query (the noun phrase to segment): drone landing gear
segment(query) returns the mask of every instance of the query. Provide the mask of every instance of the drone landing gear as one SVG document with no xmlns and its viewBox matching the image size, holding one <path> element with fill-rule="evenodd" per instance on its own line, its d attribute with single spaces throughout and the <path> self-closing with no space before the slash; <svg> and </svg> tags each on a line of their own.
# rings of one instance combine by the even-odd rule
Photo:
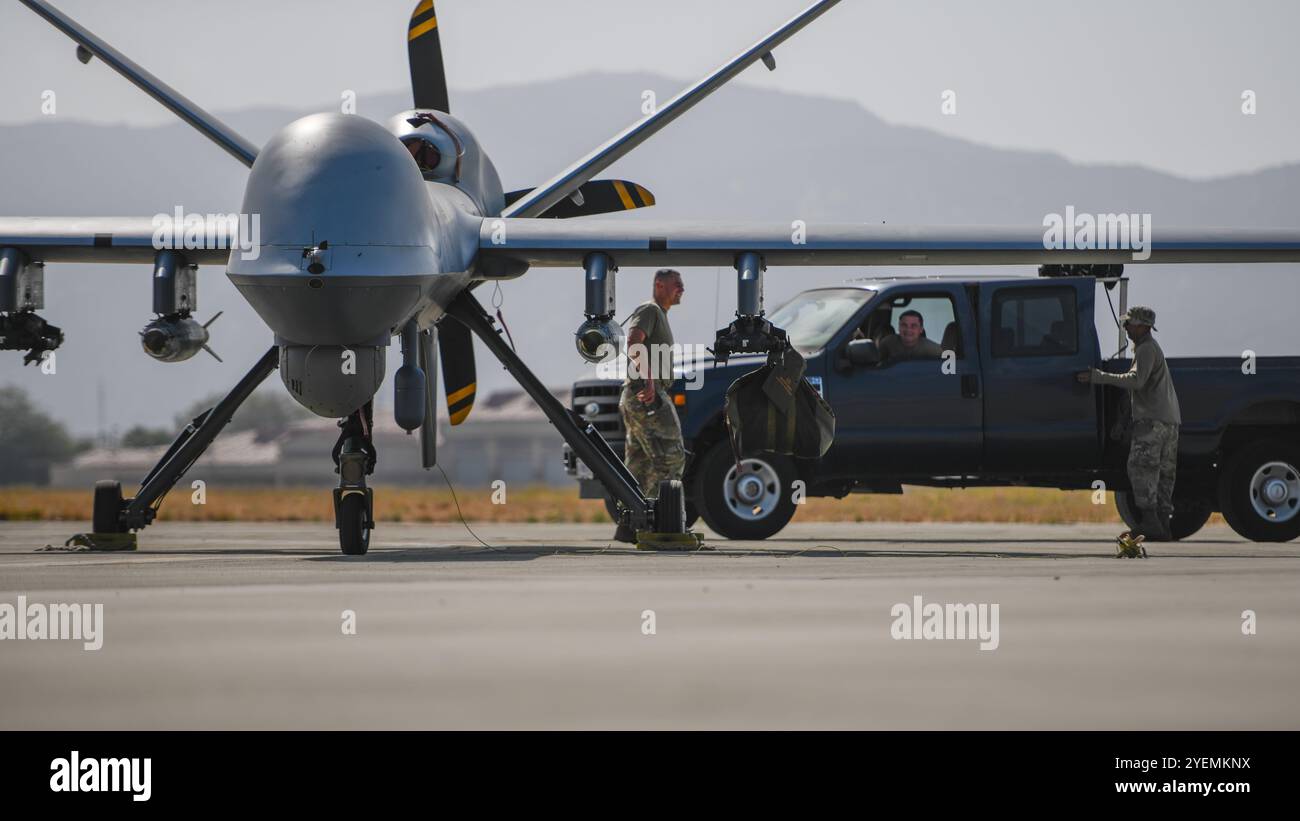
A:
<svg viewBox="0 0 1300 821">
<path fill-rule="evenodd" d="M 365 555 L 368 550 L 371 532 L 374 528 L 373 503 L 373 489 L 366 485 L 366 476 L 372 474 L 377 460 L 377 452 L 372 442 L 373 422 L 373 402 L 369 402 L 339 423 L 341 432 L 332 454 L 339 477 L 339 486 L 334 489 L 333 496 L 336 527 L 339 531 L 340 549 L 346 555 Z"/>
<path fill-rule="evenodd" d="M 674 494 L 661 495 L 658 500 L 645 498 L 636 480 L 594 427 L 558 401 L 506 343 L 481 305 L 466 289 L 448 306 L 447 313 L 452 320 L 461 322 L 482 340 L 545 414 L 577 457 L 590 468 L 595 478 L 602 483 L 609 497 L 621 503 L 621 522 L 636 531 L 686 534 L 685 514 L 680 489 Z"/>
<path fill-rule="evenodd" d="M 192 420 L 179 434 L 163 456 L 146 476 L 135 496 L 128 499 L 123 499 L 120 483 L 113 481 L 97 482 L 94 498 L 92 534 L 78 534 L 69 540 L 93 550 L 135 550 L 135 532 L 152 523 L 163 498 L 185 474 L 228 423 L 237 409 L 278 365 L 278 348 L 272 347 L 218 404 Z"/>
</svg>

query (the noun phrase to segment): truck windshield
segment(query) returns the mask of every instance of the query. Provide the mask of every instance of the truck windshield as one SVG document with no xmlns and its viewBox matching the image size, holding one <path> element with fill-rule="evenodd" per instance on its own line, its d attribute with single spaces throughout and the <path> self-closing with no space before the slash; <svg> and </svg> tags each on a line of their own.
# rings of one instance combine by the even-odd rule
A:
<svg viewBox="0 0 1300 821">
<path fill-rule="evenodd" d="M 802 352 L 816 351 L 824 347 L 830 339 L 855 313 L 866 301 L 875 295 L 875 291 L 861 288 L 841 288 L 809 291 L 799 294 L 772 313 L 769 318 L 772 323 L 786 331 L 792 344 Z"/>
</svg>

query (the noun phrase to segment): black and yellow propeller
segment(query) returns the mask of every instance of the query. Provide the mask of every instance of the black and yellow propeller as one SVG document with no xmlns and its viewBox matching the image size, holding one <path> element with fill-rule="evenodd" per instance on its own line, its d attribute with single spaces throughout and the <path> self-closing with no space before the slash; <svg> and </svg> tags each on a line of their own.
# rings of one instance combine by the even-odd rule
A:
<svg viewBox="0 0 1300 821">
<path fill-rule="evenodd" d="M 450 113 L 449 99 L 436 12 L 432 0 L 420 0 L 412 13 L 408 29 L 408 58 L 415 108 L 432 109 Z"/>
<path fill-rule="evenodd" d="M 420 0 L 412 12 L 407 32 L 408 58 L 415 107 L 450 113 L 450 104 L 437 17 L 433 0 Z M 438 344 L 443 383 L 451 425 L 458 425 L 465 421 L 473 407 L 476 396 L 476 368 L 472 336 L 468 328 L 455 319 L 449 317 L 439 322 Z M 627 180 L 591 180 L 538 216 L 546 218 L 569 218 L 644 208 L 655 205 L 655 196 L 643 186 Z M 531 188 L 505 194 L 507 206 L 529 193 Z"/>
<path fill-rule="evenodd" d="M 432 0 L 419 0 L 411 15 L 407 35 L 408 55 L 414 106 L 419 109 L 430 109 L 450 113 L 450 104 L 436 11 Z M 458 425 L 468 417 L 476 397 L 476 368 L 471 331 L 457 320 L 447 317 L 439 323 L 438 341 L 439 357 L 451 425 Z"/>
</svg>

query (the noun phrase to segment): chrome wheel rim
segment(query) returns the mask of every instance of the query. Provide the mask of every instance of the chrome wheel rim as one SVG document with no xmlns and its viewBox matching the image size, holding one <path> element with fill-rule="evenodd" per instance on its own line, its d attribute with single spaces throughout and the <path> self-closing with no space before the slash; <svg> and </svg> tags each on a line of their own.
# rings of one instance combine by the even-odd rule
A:
<svg viewBox="0 0 1300 821">
<path fill-rule="evenodd" d="M 741 461 L 739 469 L 734 464 L 724 478 L 724 499 L 729 510 L 738 518 L 748 521 L 759 521 L 770 515 L 779 502 L 782 489 L 777 471 L 763 459 L 749 458 Z"/>
<path fill-rule="evenodd" d="M 1289 521 L 1300 514 L 1300 473 L 1294 465 L 1279 461 L 1271 461 L 1261 466 L 1255 471 L 1250 484 L 1250 498 L 1253 509 L 1263 519 L 1272 523 L 1281 523 Z"/>
</svg>

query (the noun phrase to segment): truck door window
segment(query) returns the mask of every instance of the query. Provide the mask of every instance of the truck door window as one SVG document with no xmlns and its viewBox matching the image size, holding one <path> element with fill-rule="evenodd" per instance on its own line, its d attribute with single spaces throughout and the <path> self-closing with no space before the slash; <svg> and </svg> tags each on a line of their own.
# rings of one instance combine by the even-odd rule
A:
<svg viewBox="0 0 1300 821">
<path fill-rule="evenodd" d="M 940 359 L 944 350 L 953 350 L 958 358 L 962 358 L 961 333 L 955 318 L 954 304 L 949 296 L 930 293 L 910 295 L 902 294 L 889 300 L 869 314 L 854 337 L 876 340 L 884 366 L 893 362 L 919 359 Z"/>
<path fill-rule="evenodd" d="M 1061 356 L 1076 354 L 1078 350 L 1078 336 L 1075 291 L 1069 288 L 1008 288 L 994 293 L 991 349 L 992 357 Z"/>
</svg>

